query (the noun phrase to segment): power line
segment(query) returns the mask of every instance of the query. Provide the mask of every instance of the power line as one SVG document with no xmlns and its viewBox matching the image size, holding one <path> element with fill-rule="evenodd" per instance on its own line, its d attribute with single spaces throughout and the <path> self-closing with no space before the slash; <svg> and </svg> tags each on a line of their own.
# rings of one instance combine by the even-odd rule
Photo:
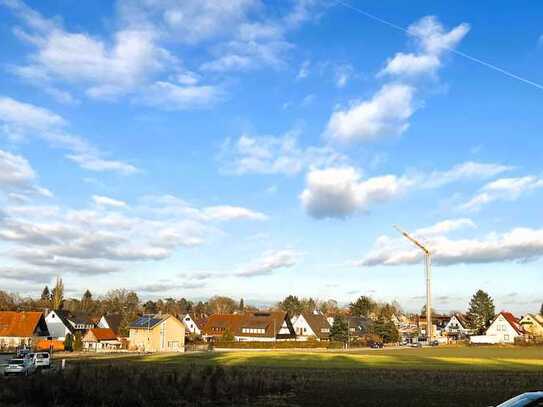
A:
<svg viewBox="0 0 543 407">
<path fill-rule="evenodd" d="M 445 49 L 457 55 L 476 63 L 498 72 L 508 77 L 532 86 L 540 90 L 543 90 L 543 85 L 522 77 L 493 64 L 489 63 L 465 53 L 449 47 L 442 47 Z M 365 11 L 341 0 L 336 0 L 336 4 L 340 5 L 346 8 L 356 12 L 368 18 L 402 32 L 409 34 L 409 31 L 403 27 L 386 20 Z"/>
</svg>

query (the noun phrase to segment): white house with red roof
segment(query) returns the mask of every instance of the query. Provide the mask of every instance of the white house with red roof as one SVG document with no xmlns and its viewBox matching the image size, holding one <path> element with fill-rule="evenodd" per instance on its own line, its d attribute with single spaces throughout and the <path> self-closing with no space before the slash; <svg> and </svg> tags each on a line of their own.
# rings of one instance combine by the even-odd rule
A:
<svg viewBox="0 0 543 407">
<path fill-rule="evenodd" d="M 502 311 L 495 318 L 489 327 L 486 331 L 484 336 L 472 336 L 470 339 L 472 343 L 514 343 L 516 338 L 523 336 L 525 332 L 518 319 L 511 313 Z"/>
</svg>

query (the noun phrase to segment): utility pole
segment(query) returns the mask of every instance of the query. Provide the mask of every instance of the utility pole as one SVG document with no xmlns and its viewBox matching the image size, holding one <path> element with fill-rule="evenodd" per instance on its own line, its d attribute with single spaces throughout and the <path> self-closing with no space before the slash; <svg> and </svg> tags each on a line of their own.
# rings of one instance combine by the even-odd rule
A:
<svg viewBox="0 0 543 407">
<path fill-rule="evenodd" d="M 431 303 L 431 252 L 427 247 L 411 236 L 407 232 L 403 230 L 398 226 L 394 224 L 394 228 L 408 240 L 410 241 L 418 247 L 424 252 L 425 258 L 425 265 L 426 287 L 426 325 L 427 323 L 426 334 L 429 345 L 431 342 L 433 337 L 433 333 Z"/>
</svg>

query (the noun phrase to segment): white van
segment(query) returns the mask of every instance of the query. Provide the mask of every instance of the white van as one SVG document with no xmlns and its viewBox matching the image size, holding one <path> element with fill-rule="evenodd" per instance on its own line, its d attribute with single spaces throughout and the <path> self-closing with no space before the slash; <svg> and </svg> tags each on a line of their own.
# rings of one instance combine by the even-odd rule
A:
<svg viewBox="0 0 543 407">
<path fill-rule="evenodd" d="M 47 369 L 51 367 L 51 358 L 49 353 L 47 352 L 38 352 L 30 355 L 34 364 L 35 368 Z"/>
</svg>

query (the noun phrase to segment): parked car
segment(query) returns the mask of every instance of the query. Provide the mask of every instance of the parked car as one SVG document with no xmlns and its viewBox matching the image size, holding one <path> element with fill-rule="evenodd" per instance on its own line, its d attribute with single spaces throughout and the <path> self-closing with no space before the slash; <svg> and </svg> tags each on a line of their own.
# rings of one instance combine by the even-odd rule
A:
<svg viewBox="0 0 543 407">
<path fill-rule="evenodd" d="M 36 353 L 33 353 L 28 356 L 33 360 L 33 361 L 36 368 L 42 368 L 47 369 L 51 367 L 51 358 L 49 353 L 47 352 L 40 352 Z"/>
<path fill-rule="evenodd" d="M 430 342 L 430 346 L 439 346 L 439 342 L 438 340 L 434 340 Z"/>
<path fill-rule="evenodd" d="M 4 370 L 4 376 L 15 375 L 23 375 L 28 376 L 35 372 L 36 368 L 32 359 L 28 358 L 16 358 L 10 360 Z"/>
<path fill-rule="evenodd" d="M 422 343 L 420 342 L 415 342 L 410 345 L 410 346 L 414 348 L 422 348 Z"/>
<path fill-rule="evenodd" d="M 370 348 L 375 349 L 380 349 L 384 347 L 384 344 L 381 342 L 373 342 L 369 344 Z"/>
<path fill-rule="evenodd" d="M 525 393 L 515 397 L 503 403 L 498 405 L 497 407 L 534 407 L 543 405 L 543 391 L 541 392 L 535 392 Z"/>
<path fill-rule="evenodd" d="M 17 350 L 16 357 L 19 358 L 24 358 L 28 356 L 31 352 L 29 349 L 23 348 L 21 348 Z"/>
</svg>

